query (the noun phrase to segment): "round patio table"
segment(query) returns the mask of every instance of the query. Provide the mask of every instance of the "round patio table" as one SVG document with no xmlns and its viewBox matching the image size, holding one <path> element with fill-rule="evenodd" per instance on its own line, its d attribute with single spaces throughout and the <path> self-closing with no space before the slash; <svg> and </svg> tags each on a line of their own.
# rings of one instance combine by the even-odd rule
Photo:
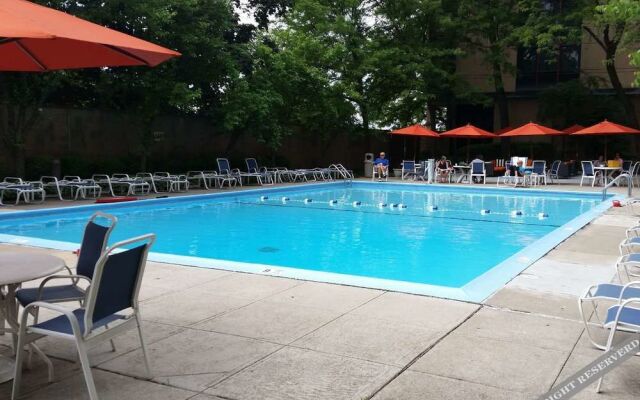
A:
<svg viewBox="0 0 640 400">
<path fill-rule="evenodd" d="M 51 275 L 63 269 L 66 265 L 63 259 L 50 255 L 39 253 L 8 251 L 0 251 L 0 333 L 6 333 L 17 334 L 19 326 L 18 315 L 18 304 L 15 297 L 15 293 L 22 283 Z M 14 360 L 0 355 L 0 383 L 13 379 L 14 369 Z"/>
<path fill-rule="evenodd" d="M 465 179 L 469 181 L 470 182 L 471 180 L 469 174 L 470 176 L 471 166 L 469 165 L 456 165 L 458 164 L 452 166 L 457 173 L 459 173 L 459 177 L 457 178 L 456 183 L 460 183 L 464 181 Z"/>
</svg>

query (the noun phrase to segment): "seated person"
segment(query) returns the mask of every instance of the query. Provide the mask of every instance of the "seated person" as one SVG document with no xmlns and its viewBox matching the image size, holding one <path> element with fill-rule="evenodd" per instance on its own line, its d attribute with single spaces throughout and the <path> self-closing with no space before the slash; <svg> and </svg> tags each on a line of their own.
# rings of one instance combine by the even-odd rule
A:
<svg viewBox="0 0 640 400">
<path fill-rule="evenodd" d="M 479 163 L 477 162 L 484 163 L 483 157 L 481 154 L 477 154 L 475 159 L 472 160 L 470 165 L 472 165 L 474 163 Z M 478 183 L 482 182 L 482 178 L 475 176 L 477 177 L 473 177 L 474 182 Z"/>
<path fill-rule="evenodd" d="M 451 165 L 449 161 L 447 160 L 446 156 L 442 156 L 440 160 L 436 164 L 436 173 L 438 182 L 446 182 L 448 178 L 452 171 Z"/>
<path fill-rule="evenodd" d="M 607 165 L 605 161 L 604 160 L 604 156 L 600 155 L 597 161 L 596 159 L 593 163 L 594 167 L 606 167 Z"/>
<path fill-rule="evenodd" d="M 527 171 L 526 170 L 524 166 L 522 161 L 518 161 L 517 165 L 510 164 L 509 168 L 508 173 L 509 176 L 518 177 L 524 177 Z"/>
<path fill-rule="evenodd" d="M 388 175 L 388 169 L 389 163 L 388 159 L 385 158 L 385 153 L 381 152 L 378 158 L 375 159 L 373 165 L 374 163 L 374 170 L 377 174 L 379 178 L 384 177 L 386 178 Z"/>
</svg>

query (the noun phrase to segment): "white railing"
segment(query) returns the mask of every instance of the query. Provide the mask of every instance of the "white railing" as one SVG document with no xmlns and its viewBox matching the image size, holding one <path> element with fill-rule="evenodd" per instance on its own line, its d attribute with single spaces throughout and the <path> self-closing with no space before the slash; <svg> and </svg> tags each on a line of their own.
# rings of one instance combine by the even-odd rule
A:
<svg viewBox="0 0 640 400">
<path fill-rule="evenodd" d="M 616 177 L 606 185 L 605 186 L 602 191 L 602 201 L 606 200 L 608 187 L 609 188 L 615 184 L 616 184 L 623 178 L 627 180 L 628 192 L 628 197 L 632 197 L 633 183 L 633 177 L 628 173 L 622 173 Z"/>
<path fill-rule="evenodd" d="M 330 170 L 335 171 L 340 175 L 343 179 L 351 181 L 354 177 L 352 173 L 351 173 L 341 164 L 331 164 L 329 168 Z"/>
</svg>

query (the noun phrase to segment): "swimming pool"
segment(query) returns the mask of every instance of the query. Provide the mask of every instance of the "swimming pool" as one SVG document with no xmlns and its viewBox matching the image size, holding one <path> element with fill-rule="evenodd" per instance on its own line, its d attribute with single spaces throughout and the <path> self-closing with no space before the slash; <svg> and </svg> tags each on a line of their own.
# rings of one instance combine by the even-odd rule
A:
<svg viewBox="0 0 640 400">
<path fill-rule="evenodd" d="M 150 260 L 259 273 L 432 295 L 463 300 L 481 301 L 607 207 L 599 194 L 498 189 L 455 186 L 357 182 L 349 183 L 339 182 L 148 200 L 138 202 L 7 213 L 0 215 L 0 241 L 67 249 L 76 249 L 89 214 L 99 209 L 118 216 L 119 223 L 112 237 L 112 242 L 139 234 L 153 232 L 159 235 Z"/>
</svg>

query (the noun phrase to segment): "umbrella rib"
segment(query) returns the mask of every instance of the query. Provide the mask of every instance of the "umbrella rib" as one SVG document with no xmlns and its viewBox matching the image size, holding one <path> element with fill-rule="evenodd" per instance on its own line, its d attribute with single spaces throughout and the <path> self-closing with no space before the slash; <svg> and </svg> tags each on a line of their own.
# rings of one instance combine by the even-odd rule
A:
<svg viewBox="0 0 640 400">
<path fill-rule="evenodd" d="M 105 44 L 104 46 L 114 51 L 136 60 L 142 63 L 147 66 L 152 67 L 152 65 L 142 58 L 130 52 L 116 46 L 112 45 Z"/>
<path fill-rule="evenodd" d="M 42 71 L 46 71 L 47 67 L 33 54 L 22 44 L 20 40 L 15 40 L 15 42 L 19 49 L 33 61 Z"/>
</svg>

